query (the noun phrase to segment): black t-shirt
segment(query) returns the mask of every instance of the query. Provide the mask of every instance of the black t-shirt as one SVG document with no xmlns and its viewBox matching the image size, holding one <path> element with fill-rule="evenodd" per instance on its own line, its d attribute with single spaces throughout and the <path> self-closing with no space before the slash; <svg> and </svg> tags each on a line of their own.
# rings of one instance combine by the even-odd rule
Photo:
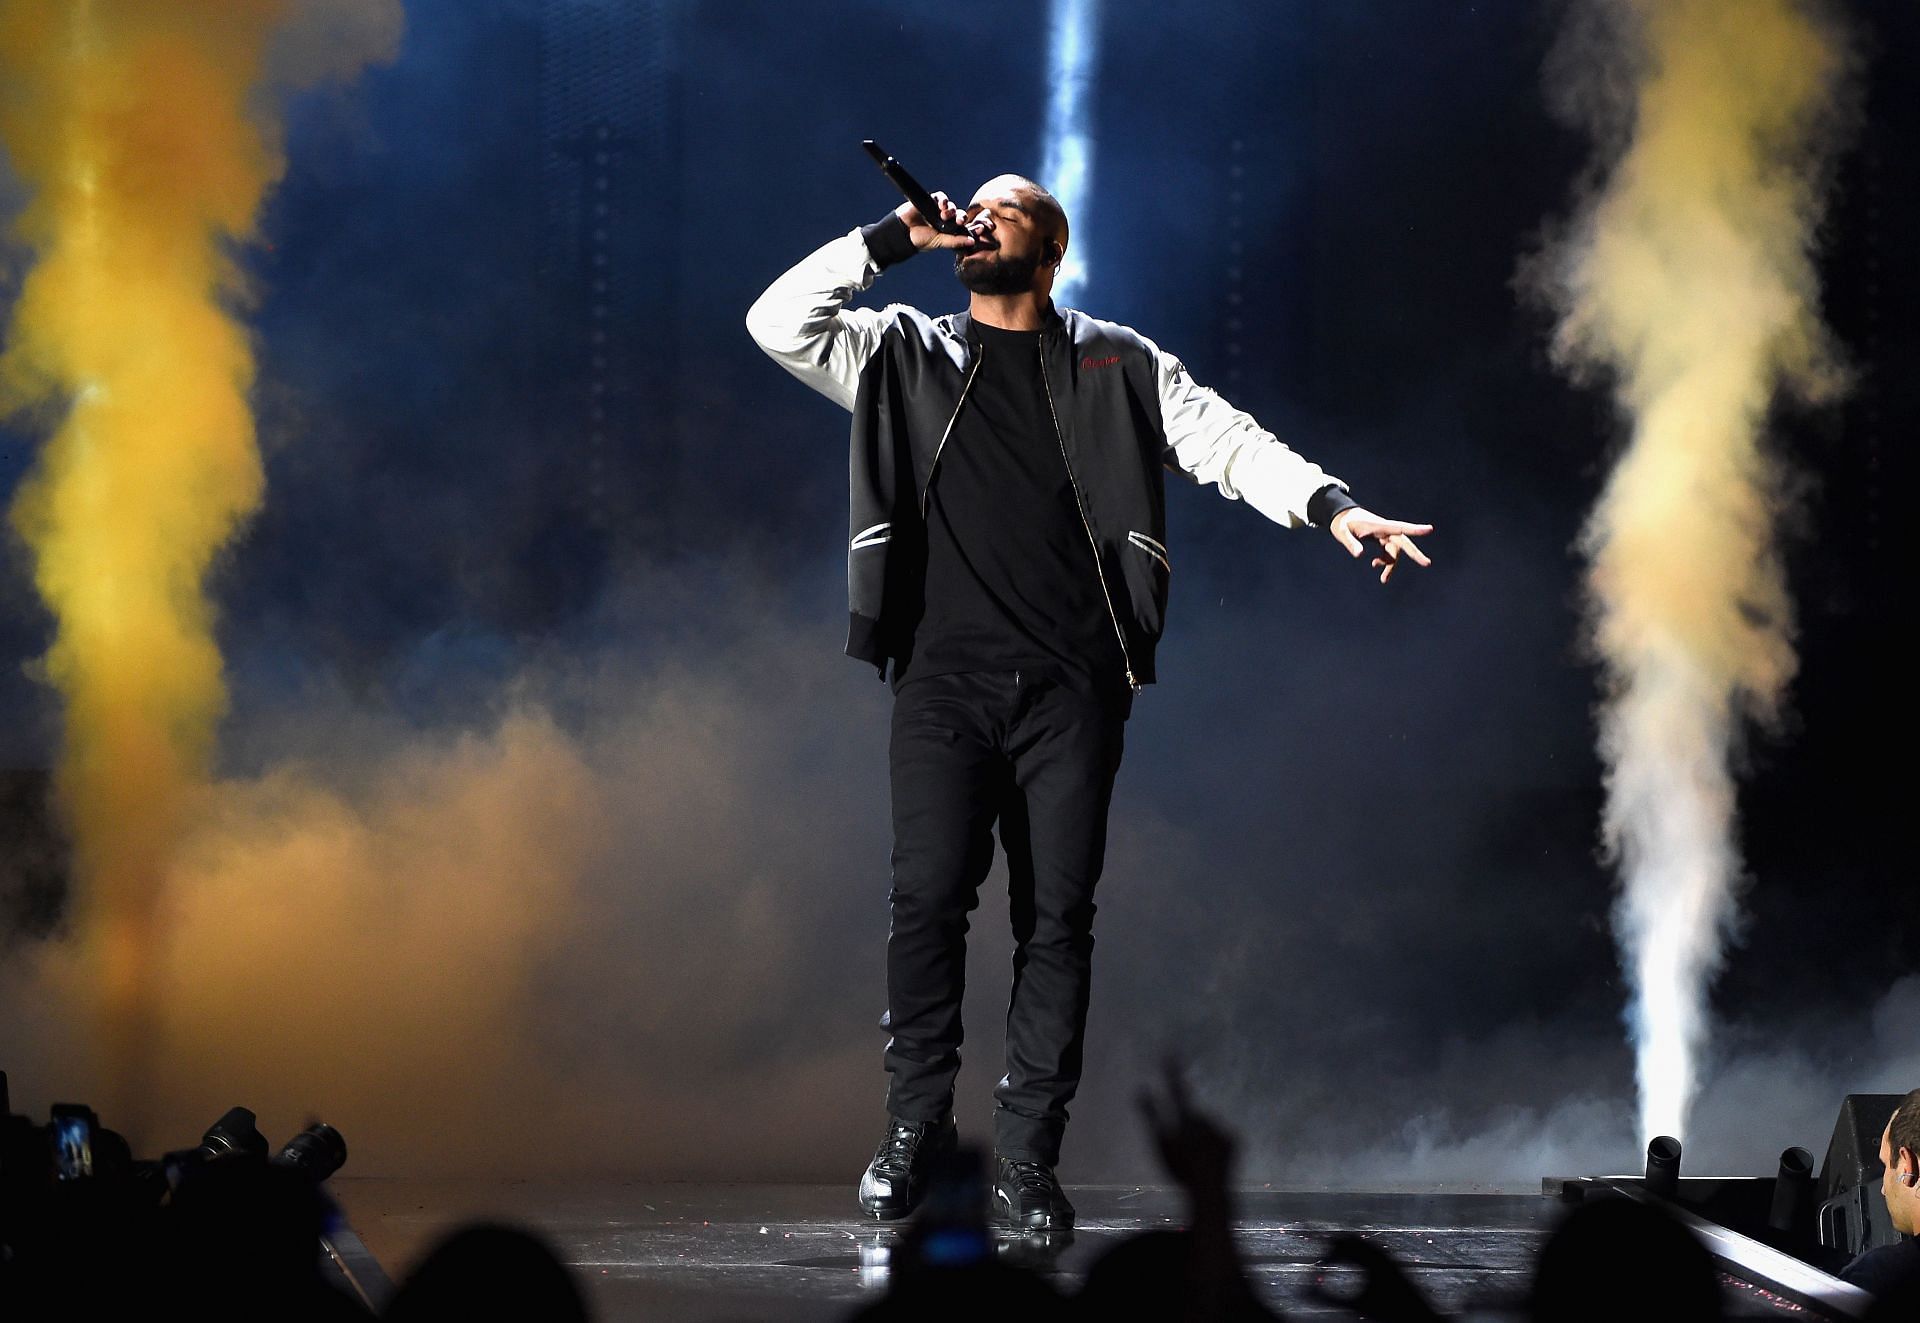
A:
<svg viewBox="0 0 1920 1323">
<path fill-rule="evenodd" d="M 1920 1284 L 1920 1239 L 1905 1237 L 1892 1244 L 1866 1251 L 1854 1259 L 1839 1275 L 1841 1279 L 1876 1296 L 1883 1295 L 1897 1287 Z"/>
<path fill-rule="evenodd" d="M 965 671 L 1030 670 L 1094 692 L 1125 690 L 1125 666 L 1116 627 L 1101 588 L 1095 551 L 1079 509 L 1042 376 L 1039 331 L 1004 331 L 975 320 L 979 358 L 974 378 L 935 463 L 927 508 L 924 613 L 914 632 L 911 655 L 896 664 L 895 686 L 913 677 Z"/>
</svg>

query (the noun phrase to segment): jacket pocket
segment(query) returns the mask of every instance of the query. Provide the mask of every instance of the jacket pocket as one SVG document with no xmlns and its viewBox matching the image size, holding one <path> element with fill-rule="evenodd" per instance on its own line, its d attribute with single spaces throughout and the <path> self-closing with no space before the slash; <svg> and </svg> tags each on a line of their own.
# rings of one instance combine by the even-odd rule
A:
<svg viewBox="0 0 1920 1323">
<path fill-rule="evenodd" d="M 850 541 L 849 551 L 884 544 L 891 539 L 891 522 L 875 525 L 855 535 Z"/>
<path fill-rule="evenodd" d="M 1136 531 L 1128 531 L 1127 540 L 1131 545 L 1153 557 L 1171 575 L 1171 565 L 1165 546 L 1151 537 Z"/>
</svg>

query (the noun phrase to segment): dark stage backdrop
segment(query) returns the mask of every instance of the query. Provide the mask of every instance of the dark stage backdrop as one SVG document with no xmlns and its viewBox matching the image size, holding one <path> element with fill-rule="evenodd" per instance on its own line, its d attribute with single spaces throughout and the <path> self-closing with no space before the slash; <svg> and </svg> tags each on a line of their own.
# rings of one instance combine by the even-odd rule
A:
<svg viewBox="0 0 1920 1323">
<path fill-rule="evenodd" d="M 1040 171 L 1047 42 L 1043 6 L 413 0 L 398 62 L 290 108 L 287 172 L 254 255 L 268 502 L 214 579 L 233 693 L 221 769 L 239 787 L 294 773 L 333 788 L 373 839 L 411 838 L 379 806 L 418 793 L 437 822 L 444 780 L 512 761 L 531 711 L 579 786 L 537 762 L 506 777 L 488 818 L 539 820 L 510 867 L 538 873 L 545 832 L 586 803 L 594 848 L 526 887 L 486 857 L 443 869 L 397 865 L 310 932 L 317 983 L 345 1026 L 289 1084 L 244 1050 L 205 1092 L 350 1117 L 376 1167 L 457 1166 L 504 1134 L 532 1166 L 852 1178 L 880 1120 L 886 862 L 885 690 L 842 657 L 845 416 L 767 362 L 742 329 L 747 304 L 790 261 L 896 203 L 857 145 L 877 136 L 933 186 L 963 195 L 997 171 Z M 1186 7 L 1107 0 L 1091 114 L 1092 190 L 1072 219 L 1089 312 L 1137 326 L 1388 515 L 1433 521 L 1433 565 L 1382 590 L 1320 531 L 1285 532 L 1209 490 L 1169 490 L 1173 600 L 1159 683 L 1135 707 L 1102 897 L 1089 1066 L 1065 1160 L 1070 1178 L 1145 1176 L 1152 1168 L 1131 1104 L 1138 1079 L 1171 1051 L 1243 1136 L 1249 1180 L 1508 1180 L 1633 1162 L 1632 1082 L 1596 827 L 1601 802 L 1573 541 L 1619 435 L 1604 393 L 1571 387 L 1545 361 L 1546 318 L 1516 298 L 1515 266 L 1569 200 L 1589 145 L 1545 111 L 1540 74 L 1559 6 L 1340 0 Z M 1802 627 L 1789 730 L 1750 747 L 1743 796 L 1748 919 L 1714 995 L 1721 1022 L 1693 1142 L 1705 1159 L 1759 1171 L 1788 1142 L 1817 1147 L 1842 1091 L 1920 1085 L 1920 897 L 1904 847 L 1906 656 L 1893 642 L 1909 598 L 1899 493 L 1911 487 L 1919 334 L 1914 6 L 1857 4 L 1864 112 L 1840 171 L 1824 261 L 1828 314 L 1856 373 L 1844 403 L 1782 421 L 1779 438 L 1805 482 L 1788 554 Z M 25 670 L 48 636 L 16 545 L 0 574 L 0 762 L 28 773 L 49 765 L 58 709 Z M 976 920 L 961 1125 L 982 1134 L 1008 977 L 1002 870 Z M 392 962 L 510 964 L 510 996 L 411 1025 L 382 999 L 413 996 Z M 40 839 L 0 867 L 15 924 L 4 950 L 23 968 L 62 920 Z M 928 256 L 886 275 L 867 299 L 961 307 L 949 266 Z M 444 1092 L 408 1073 L 420 1037 L 495 1040 Z M 8 832 L 43 835 L 26 779 L 8 782 Z M 9 487 L 30 461 L 34 438 L 11 431 L 0 459 Z M 13 1040 L 16 1097 L 45 1037 Z M 456 934 L 474 906 L 509 916 L 474 940 Z M 375 955 L 329 963 L 329 941 Z M 584 1111 L 575 1136 L 541 1120 Z"/>
</svg>

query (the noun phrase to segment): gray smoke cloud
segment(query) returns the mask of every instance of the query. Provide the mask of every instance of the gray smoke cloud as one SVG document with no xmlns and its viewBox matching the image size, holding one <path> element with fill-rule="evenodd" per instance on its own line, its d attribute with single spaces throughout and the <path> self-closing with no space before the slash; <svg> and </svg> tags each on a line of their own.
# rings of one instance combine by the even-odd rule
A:
<svg viewBox="0 0 1920 1323">
<path fill-rule="evenodd" d="M 422 729 L 388 710 L 318 687 L 295 706 L 243 721 L 232 735 L 236 763 L 265 754 L 258 771 L 221 780 L 210 790 L 170 878 L 153 1143 L 178 1143 L 235 1100 L 246 1101 L 271 1134 L 326 1116 L 350 1136 L 357 1172 L 460 1170 L 488 1151 L 524 1173 L 606 1168 L 707 1173 L 790 1175 L 846 1143 L 854 1121 L 826 1105 L 871 1042 L 847 1026 L 873 1020 L 871 978 L 885 927 L 875 761 L 844 736 L 852 712 L 865 712 L 870 741 L 873 699 L 851 693 L 848 674 L 791 622 L 736 599 L 736 636 L 668 652 L 649 665 L 620 649 L 532 661 L 486 708 Z M 85 1054 L 69 1051 L 82 1027 L 67 1014 L 84 969 L 61 942 L 11 969 L 1 1050 L 17 1082 L 16 1097 L 86 1095 Z M 715 1173 L 700 1142 L 718 1110 L 753 1136 Z M 647 584 L 655 602 L 697 599 L 704 584 Z"/>
<path fill-rule="evenodd" d="M 880 1114 L 886 837 L 885 689 L 838 654 L 825 601 L 796 602 L 740 565 L 635 576 L 602 612 L 603 647 L 554 643 L 484 704 L 413 719 L 324 683 L 235 723 L 229 760 L 174 879 L 162 1080 L 152 1144 L 183 1143 L 232 1102 L 251 1104 L 273 1136 L 324 1116 L 349 1136 L 355 1174 L 572 1173 L 837 1180 L 856 1169 Z M 1169 1053 L 1186 1060 L 1201 1097 L 1243 1135 L 1242 1177 L 1257 1182 L 1387 1186 L 1440 1182 L 1527 1186 L 1544 1174 L 1629 1169 L 1636 1159 L 1627 1060 L 1608 1022 L 1555 1011 L 1462 1029 L 1451 991 L 1391 979 L 1393 920 L 1267 852 L 1271 828 L 1249 821 L 1241 841 L 1184 812 L 1160 780 L 1191 778 L 1209 755 L 1248 765 L 1240 740 L 1197 741 L 1147 698 L 1135 720 L 1103 890 L 1089 1069 L 1066 1159 L 1075 1179 L 1149 1179 L 1154 1167 L 1132 1107 L 1134 1089 Z M 1904 981 L 1869 1014 L 1810 1010 L 1804 1024 L 1731 1026 L 1724 1056 L 1709 1066 L 1689 1169 L 1762 1170 L 1786 1143 L 1821 1146 L 1840 1094 L 1920 1078 L 1911 1033 L 1920 980 Z M 88 1093 L 69 1015 L 72 970 L 57 942 L 7 968 L 0 1041 L 21 1109 Z M 984 1136 L 1007 978 L 1003 869 L 995 866 L 972 943 L 962 1126 Z M 1193 665 L 1241 646 L 1238 630 L 1198 627 Z M 1256 747 L 1294 716 L 1282 706 L 1242 733 Z M 1441 873 L 1458 869 L 1456 846 L 1433 838 Z"/>
</svg>

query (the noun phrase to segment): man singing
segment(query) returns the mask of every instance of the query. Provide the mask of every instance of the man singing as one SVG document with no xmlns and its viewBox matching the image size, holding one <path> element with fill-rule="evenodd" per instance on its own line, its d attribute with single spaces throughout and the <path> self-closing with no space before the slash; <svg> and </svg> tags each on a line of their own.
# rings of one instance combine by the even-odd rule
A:
<svg viewBox="0 0 1920 1323">
<path fill-rule="evenodd" d="M 877 1220 L 905 1217 L 919 1201 L 932 1160 L 956 1143 L 951 1101 L 959 1063 L 967 920 L 991 863 L 995 823 L 1008 861 L 1014 953 L 1004 1076 L 996 1087 L 994 1201 L 1002 1221 L 1026 1232 L 1068 1233 L 1075 1213 L 1053 1174 L 1080 1073 L 1090 980 L 1095 887 L 1102 869 L 1109 803 L 1134 695 L 1152 680 L 1172 569 L 1164 522 L 1163 467 L 1215 486 L 1285 527 L 1324 526 L 1356 557 L 1370 541 L 1383 584 L 1403 558 L 1429 563 L 1412 539 L 1431 527 L 1380 518 L 1355 503 L 1335 480 L 1191 378 L 1181 362 L 1129 328 L 1054 306 L 1050 293 L 1068 244 L 1068 220 L 1056 199 L 1032 179 L 1004 174 L 981 186 L 964 213 L 935 193 L 942 221 L 961 220 L 966 235 L 943 234 L 911 205 L 822 246 L 772 283 L 746 317 L 756 343 L 795 376 L 851 412 L 848 654 L 893 674 L 890 768 L 893 838 L 887 966 L 887 1130 L 858 1187 L 861 1209 Z M 885 269 L 931 247 L 952 249 L 970 309 L 936 318 L 901 304 L 874 310 L 846 306 Z"/>
</svg>

